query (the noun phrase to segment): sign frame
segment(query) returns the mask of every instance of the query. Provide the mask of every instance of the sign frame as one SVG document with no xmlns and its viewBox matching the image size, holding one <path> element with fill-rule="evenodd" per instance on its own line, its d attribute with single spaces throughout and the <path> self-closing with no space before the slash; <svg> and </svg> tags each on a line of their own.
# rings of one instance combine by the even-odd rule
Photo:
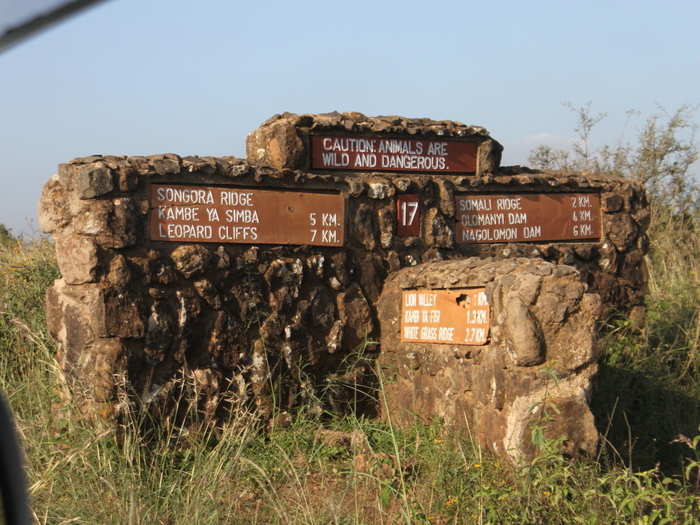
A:
<svg viewBox="0 0 700 525">
<path fill-rule="evenodd" d="M 558 191 L 556 192 L 518 192 L 461 193 L 455 195 L 455 233 L 457 245 L 521 243 L 570 243 L 587 242 L 600 243 L 604 235 L 604 226 L 601 192 L 586 192 Z M 473 201 L 474 205 L 462 204 L 466 201 Z M 577 198 L 578 204 L 573 203 Z"/>
<path fill-rule="evenodd" d="M 396 196 L 396 212 L 397 236 L 401 237 L 420 236 L 422 219 L 422 209 L 420 195 L 416 194 L 401 194 Z"/>
<path fill-rule="evenodd" d="M 478 168 L 478 153 L 481 140 L 437 136 L 430 137 L 395 134 L 388 135 L 346 134 L 340 131 L 327 133 L 311 133 L 306 136 L 308 150 L 309 168 L 316 171 L 381 172 L 408 173 L 429 173 L 455 175 L 474 175 Z M 324 150 L 323 139 L 340 139 L 343 150 Z M 376 157 L 374 163 L 370 160 L 372 155 Z M 324 161 L 323 153 L 330 156 Z M 433 148 L 433 153 L 428 154 L 429 148 Z M 387 149 L 381 151 L 383 144 Z"/>
<path fill-rule="evenodd" d="M 470 346 L 486 346 L 490 339 L 491 317 L 491 307 L 486 296 L 485 287 L 468 287 L 451 289 L 401 289 L 400 322 L 400 343 L 434 344 Z"/>
<path fill-rule="evenodd" d="M 339 192 L 305 191 L 283 188 L 276 189 L 208 184 L 183 184 L 154 181 L 148 185 L 148 208 L 147 237 L 152 242 L 215 244 L 286 245 L 302 245 L 339 248 L 345 245 L 347 235 L 348 207 L 347 196 Z M 196 222 L 199 229 L 190 235 L 178 235 L 179 231 L 190 233 L 192 227 L 185 226 Z M 200 220 L 211 216 L 211 209 L 216 209 L 219 221 Z M 177 202 L 182 199 L 186 192 L 190 192 L 189 203 Z M 174 200 L 158 200 L 160 188 L 164 190 L 160 197 L 173 197 Z M 221 227 L 229 227 L 223 236 Z M 322 208 L 313 208 L 321 202 Z M 158 227 L 166 224 L 166 230 Z M 290 201 L 296 195 L 299 199 Z M 186 219 L 196 217 L 197 221 Z M 210 233 L 206 228 L 211 227 Z"/>
</svg>

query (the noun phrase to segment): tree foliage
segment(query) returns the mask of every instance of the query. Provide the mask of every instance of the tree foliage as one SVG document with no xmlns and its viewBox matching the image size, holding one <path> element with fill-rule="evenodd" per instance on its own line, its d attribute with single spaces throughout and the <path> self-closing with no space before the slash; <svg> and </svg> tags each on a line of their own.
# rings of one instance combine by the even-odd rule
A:
<svg viewBox="0 0 700 525">
<path fill-rule="evenodd" d="M 597 149 L 592 148 L 591 139 L 595 126 L 606 117 L 606 113 L 593 113 L 590 102 L 578 108 L 570 103 L 564 104 L 578 118 L 575 130 L 577 139 L 569 150 L 553 148 L 547 145 L 540 145 L 531 152 L 529 161 L 535 168 L 559 171 L 588 171 L 636 179 L 644 185 L 653 204 L 681 214 L 693 213 L 700 210 L 700 189 L 693 173 L 693 165 L 700 157 L 695 137 L 697 125 L 692 121 L 697 108 L 689 105 L 682 105 L 670 114 L 660 107 L 660 112 L 645 119 L 634 142 L 622 141 L 616 145 L 607 145 Z M 637 112 L 627 112 L 630 117 L 639 116 Z"/>
</svg>

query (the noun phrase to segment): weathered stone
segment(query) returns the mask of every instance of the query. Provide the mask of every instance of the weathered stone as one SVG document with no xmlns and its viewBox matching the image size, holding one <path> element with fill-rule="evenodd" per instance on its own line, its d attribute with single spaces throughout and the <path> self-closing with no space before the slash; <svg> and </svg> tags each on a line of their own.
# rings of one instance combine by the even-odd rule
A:
<svg viewBox="0 0 700 525">
<path fill-rule="evenodd" d="M 645 230 L 648 228 L 651 220 L 651 212 L 648 206 L 637 209 L 632 215 L 634 221 L 638 224 L 640 229 Z M 643 252 L 646 253 L 646 250 Z"/>
<path fill-rule="evenodd" d="M 438 188 L 438 195 L 439 199 L 438 201 L 441 213 L 448 217 L 454 217 L 455 212 L 454 185 L 449 180 L 437 179 L 436 184 Z"/>
<path fill-rule="evenodd" d="M 198 295 L 190 289 L 185 289 L 179 290 L 176 292 L 177 302 L 177 316 L 178 332 L 181 334 L 186 332 L 194 322 L 199 318 L 202 311 L 202 305 Z"/>
<path fill-rule="evenodd" d="M 134 190 L 138 187 L 138 174 L 136 170 L 131 167 L 123 166 L 118 169 L 117 175 L 118 179 L 118 189 L 123 192 L 130 192 Z"/>
<path fill-rule="evenodd" d="M 175 322 L 172 318 L 171 314 L 162 301 L 156 301 L 152 304 L 150 314 L 147 321 L 146 327 L 145 342 L 147 347 L 158 349 L 163 351 L 169 348 L 172 344 L 175 334 Z"/>
<path fill-rule="evenodd" d="M 118 248 L 123 248 L 133 246 L 137 240 L 137 236 L 136 232 L 139 212 L 138 207 L 132 199 L 128 198 L 116 198 L 114 202 L 113 214 L 110 218 L 110 227 L 97 237 L 102 237 L 101 243 L 107 247 Z"/>
<path fill-rule="evenodd" d="M 431 208 L 425 212 L 423 219 L 423 230 L 426 245 L 433 247 L 450 248 L 454 246 L 454 232 L 440 212 L 435 208 Z"/>
<path fill-rule="evenodd" d="M 304 276 L 304 268 L 300 259 L 279 259 L 272 262 L 264 275 L 270 289 L 269 304 L 273 310 L 290 310 L 294 301 L 298 299 Z"/>
<path fill-rule="evenodd" d="M 80 284 L 96 281 L 98 263 L 97 248 L 94 242 L 91 238 L 83 236 L 71 234 L 65 235 L 57 235 L 55 240 L 56 244 L 57 263 L 63 277 L 68 284 Z"/>
<path fill-rule="evenodd" d="M 175 264 L 175 267 L 187 278 L 203 273 L 209 264 L 212 257 L 210 251 L 200 245 L 182 245 L 177 248 L 171 253 L 171 257 Z"/>
<path fill-rule="evenodd" d="M 90 199 L 104 195 L 110 192 L 114 189 L 114 185 L 113 176 L 109 168 L 101 164 L 82 166 L 74 180 L 75 188 L 81 199 Z"/>
<path fill-rule="evenodd" d="M 115 291 L 106 294 L 104 298 L 105 320 L 105 332 L 108 337 L 133 338 L 142 338 L 145 334 L 145 328 L 140 309 L 141 300 L 134 298 L 127 294 Z"/>
<path fill-rule="evenodd" d="M 107 278 L 110 283 L 117 288 L 125 288 L 131 279 L 131 275 L 126 258 L 122 255 L 118 253 L 110 262 L 108 274 Z"/>
<path fill-rule="evenodd" d="M 371 251 L 375 249 L 376 245 L 376 228 L 374 224 L 372 208 L 366 204 L 362 203 L 358 208 L 354 220 L 353 237 L 367 250 Z"/>
<path fill-rule="evenodd" d="M 149 159 L 156 173 L 157 174 L 162 176 L 169 175 L 176 175 L 180 173 L 180 163 L 178 155 L 168 154 L 163 155 L 157 155 L 149 157 Z"/>
<path fill-rule="evenodd" d="M 253 246 L 245 251 L 243 255 L 243 261 L 247 264 L 254 264 L 258 262 L 259 258 L 259 249 L 257 246 Z"/>
<path fill-rule="evenodd" d="M 503 147 L 500 143 L 492 139 L 488 139 L 480 144 L 478 151 L 477 170 L 477 175 L 482 175 L 486 173 L 492 173 L 496 171 L 500 164 Z"/>
<path fill-rule="evenodd" d="M 304 155 L 305 151 L 303 142 L 299 135 L 293 123 L 288 120 L 281 119 L 260 128 L 249 134 L 246 140 L 246 149 L 248 160 L 254 164 L 273 167 L 279 169 L 285 168 L 296 169 L 304 167 L 305 162 Z"/>
<path fill-rule="evenodd" d="M 536 450 L 530 440 L 532 426 L 546 421 L 533 408 L 543 404 L 556 415 L 547 429 L 548 436 L 564 436 L 567 444 L 566 453 L 574 454 L 595 449 L 597 436 L 586 398 L 595 369 L 596 326 L 601 314 L 599 296 L 586 292 L 579 273 L 573 268 L 558 266 L 541 260 L 521 259 L 495 260 L 473 258 L 460 260 L 427 263 L 390 274 L 377 306 L 381 329 L 379 365 L 387 374 L 383 382 L 386 406 L 395 424 L 411 423 L 416 416 L 425 421 L 438 416 L 455 429 L 467 429 L 478 443 L 517 462 L 532 456 Z M 402 290 L 427 288 L 450 289 L 470 288 L 475 286 L 484 287 L 491 307 L 490 341 L 484 346 L 472 346 L 401 342 Z"/>
<path fill-rule="evenodd" d="M 311 312 L 311 322 L 320 328 L 324 331 L 329 331 L 336 319 L 336 309 L 334 297 L 325 287 L 319 287 L 313 293 L 310 306 Z"/>
<path fill-rule="evenodd" d="M 77 172 L 82 165 L 76 162 L 80 159 L 74 159 L 73 161 L 59 164 L 57 171 L 52 178 L 53 179 L 57 180 L 61 187 L 68 191 L 73 191 L 73 180 Z"/>
<path fill-rule="evenodd" d="M 624 200 L 621 195 L 614 193 L 607 193 L 602 196 L 602 204 L 603 210 L 607 213 L 615 213 L 621 210 L 624 204 Z"/>
<path fill-rule="evenodd" d="M 396 251 L 389 251 L 386 257 L 388 267 L 388 271 L 391 272 L 398 271 L 401 267 L 401 259 Z"/>
<path fill-rule="evenodd" d="M 504 325 L 509 351 L 513 352 L 515 364 L 519 366 L 532 366 L 540 364 L 545 361 L 544 350 L 544 339 L 537 322 L 525 304 L 516 295 L 510 294 L 506 298 L 504 306 Z"/>
<path fill-rule="evenodd" d="M 39 205 L 38 215 L 39 225 L 42 231 L 49 233 L 62 229 L 69 223 L 70 217 L 65 202 L 66 196 L 64 186 L 60 183 L 57 175 L 54 175 L 46 184 L 42 191 L 42 196 Z"/>
<path fill-rule="evenodd" d="M 194 404 L 202 416 L 207 420 L 212 420 L 220 402 L 222 386 L 222 376 L 221 372 L 215 369 L 202 367 L 192 370 L 190 376 L 195 396 Z"/>
<path fill-rule="evenodd" d="M 96 337 L 94 324 L 90 322 L 91 318 L 85 315 L 83 297 L 74 297 L 65 293 L 67 285 L 65 280 L 58 280 L 47 290 L 46 303 L 47 328 L 52 337 L 57 340 L 64 353 L 78 350 L 92 344 Z"/>
<path fill-rule="evenodd" d="M 524 272 L 518 276 L 517 282 L 514 283 L 514 289 L 517 289 L 518 297 L 523 304 L 527 306 L 533 305 L 537 300 L 540 290 L 542 279 L 538 273 L 526 273 Z"/>
<path fill-rule="evenodd" d="M 369 181 L 367 194 L 369 198 L 379 200 L 383 200 L 388 198 L 393 197 L 396 191 L 394 187 L 388 181 L 384 179 L 376 179 Z"/>
<path fill-rule="evenodd" d="M 532 440 L 533 431 L 536 425 L 544 428 L 544 438 L 549 439 L 564 438 L 562 452 L 571 456 L 583 454 L 593 455 L 597 449 L 598 435 L 593 416 L 588 406 L 591 380 L 598 367 L 594 365 L 580 373 L 548 382 L 530 393 L 515 399 L 505 423 L 505 427 L 496 434 L 488 437 L 498 437 L 493 442 L 496 446 L 498 452 L 505 455 L 517 464 L 534 456 L 538 451 Z"/>
<path fill-rule="evenodd" d="M 608 221 L 608 236 L 618 250 L 619 251 L 626 251 L 632 244 L 637 236 L 637 226 L 628 215 L 617 215 Z"/>
<path fill-rule="evenodd" d="M 209 157 L 190 156 L 181 158 L 183 170 L 189 173 L 195 173 L 208 176 L 213 175 L 217 172 L 217 163 L 215 159 Z"/>
<path fill-rule="evenodd" d="M 215 310 L 220 310 L 222 306 L 222 302 L 219 294 L 216 288 L 212 282 L 206 279 L 201 279 L 193 283 L 193 285 L 198 294 Z"/>
<path fill-rule="evenodd" d="M 590 246 L 578 246 L 573 250 L 578 258 L 585 261 L 589 261 L 593 259 L 596 255 L 594 247 Z"/>
<path fill-rule="evenodd" d="M 322 278 L 325 276 L 327 264 L 326 257 L 322 255 L 315 255 L 309 257 L 306 261 L 306 266 L 310 272 L 320 278 Z"/>
<path fill-rule="evenodd" d="M 331 328 L 327 337 L 326 338 L 326 348 L 328 353 L 332 354 L 338 351 L 342 347 L 343 335 L 343 328 L 344 326 L 342 321 L 336 320 Z"/>
<path fill-rule="evenodd" d="M 114 209 L 114 205 L 112 201 L 102 200 L 90 202 L 90 207 L 84 207 L 73 219 L 71 225 L 76 233 L 95 236 L 111 231 L 111 218 Z"/>
<path fill-rule="evenodd" d="M 46 302 L 47 324 L 49 331 L 53 337 L 66 347 L 66 351 L 77 350 L 95 338 L 108 336 L 105 324 L 105 304 L 102 289 L 96 284 L 85 284 L 78 286 L 68 285 L 64 279 L 59 279 L 48 289 Z"/>
<path fill-rule="evenodd" d="M 392 180 L 393 183 L 399 191 L 403 192 L 407 192 L 412 185 L 413 185 L 413 181 L 410 179 L 398 177 L 394 177 Z"/>
<path fill-rule="evenodd" d="M 378 254 L 362 254 L 358 262 L 359 270 L 359 283 L 367 298 L 371 303 L 375 303 L 379 297 L 386 273 L 383 266 L 383 260 Z"/>
<path fill-rule="evenodd" d="M 598 262 L 601 268 L 605 273 L 614 275 L 619 271 L 620 256 L 612 242 L 606 241 L 599 247 L 600 257 Z"/>
<path fill-rule="evenodd" d="M 374 332 L 374 328 L 371 309 L 359 286 L 352 284 L 345 292 L 338 294 L 337 299 L 337 306 L 339 314 L 339 318 L 344 327 L 343 334 L 343 348 L 347 351 L 352 351 L 356 350 L 367 341 L 370 335 Z"/>
<path fill-rule="evenodd" d="M 207 348 L 209 355 L 217 360 L 221 360 L 226 368 L 239 367 L 246 355 L 240 351 L 244 348 L 243 342 L 237 337 L 237 333 L 241 330 L 240 320 L 235 317 L 223 309 L 216 312 L 215 316 L 209 336 L 209 342 Z"/>
</svg>

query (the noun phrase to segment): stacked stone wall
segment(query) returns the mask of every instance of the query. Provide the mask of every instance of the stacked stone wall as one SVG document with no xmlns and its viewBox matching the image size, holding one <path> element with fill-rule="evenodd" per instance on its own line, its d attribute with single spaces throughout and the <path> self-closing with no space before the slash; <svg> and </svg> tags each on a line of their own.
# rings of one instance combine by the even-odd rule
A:
<svg viewBox="0 0 700 525">
<path fill-rule="evenodd" d="M 375 387 L 372 361 L 379 351 L 380 321 L 377 305 L 388 276 L 404 268 L 437 261 L 479 257 L 509 265 L 511 259 L 523 257 L 576 268 L 577 279 L 600 296 L 604 310 L 628 313 L 642 307 L 648 213 L 642 189 L 631 181 L 590 175 L 541 173 L 523 168 L 498 168 L 501 148 L 483 129 L 455 123 L 393 117 L 369 118 L 359 114 L 281 115 L 273 118 L 248 138 L 248 161 L 236 158 L 184 157 L 170 154 L 145 157 L 91 156 L 63 164 L 45 186 L 40 205 L 41 229 L 53 234 L 62 277 L 46 294 L 49 329 L 59 343 L 59 361 L 74 392 L 113 411 L 119 407 L 118 398 L 147 403 L 170 397 L 177 381 L 190 384 L 197 410 L 208 416 L 222 416 L 236 407 L 254 408 L 263 417 L 304 404 L 340 410 L 358 400 L 357 389 Z M 344 239 L 340 246 L 205 242 L 168 242 L 152 240 L 150 191 L 155 184 L 292 191 L 340 195 L 344 202 Z M 478 244 L 458 242 L 455 198 L 462 196 L 571 192 L 598 195 L 601 200 L 601 238 L 585 241 Z M 341 127 L 347 134 L 462 138 L 475 144 L 475 172 L 470 174 L 372 172 L 310 169 L 309 136 L 322 131 L 340 132 Z M 403 195 L 415 197 L 420 214 L 418 228 L 409 234 L 400 231 L 398 205 Z"/>
</svg>

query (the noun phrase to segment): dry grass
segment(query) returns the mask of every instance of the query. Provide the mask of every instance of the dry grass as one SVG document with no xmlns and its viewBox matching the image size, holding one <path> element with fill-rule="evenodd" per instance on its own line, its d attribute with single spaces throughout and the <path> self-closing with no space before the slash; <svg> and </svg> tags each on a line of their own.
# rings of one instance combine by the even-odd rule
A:
<svg viewBox="0 0 700 525">
<path fill-rule="evenodd" d="M 417 523 L 690 523 L 698 521 L 697 463 L 691 463 L 694 442 L 673 444 L 677 468 L 664 472 L 654 468 L 631 471 L 623 445 L 614 442 L 614 423 L 608 437 L 620 454 L 602 453 L 600 459 L 571 463 L 551 452 L 551 443 L 542 443 L 542 455 L 520 472 L 483 453 L 469 442 L 447 434 L 439 424 L 398 431 L 383 422 L 332 418 L 323 422 L 300 412 L 289 427 L 263 433 L 249 414 L 239 414 L 223 426 L 195 432 L 167 425 L 157 439 L 145 441 L 135 420 L 115 429 L 90 421 L 74 419 L 56 410 L 60 379 L 52 358 L 54 347 L 44 328 L 43 292 L 57 274 L 50 244 L 43 242 L 27 244 L 7 240 L 0 248 L 0 310 L 0 385 L 11 401 L 26 451 L 35 522 L 40 524 L 97 523 L 153 524 L 276 523 L 312 524 Z M 678 235 L 678 227 L 667 223 L 667 237 L 658 234 L 653 245 L 650 309 L 656 312 L 645 335 L 621 327 L 610 343 L 609 364 L 617 357 L 623 365 L 608 365 L 608 369 L 643 371 L 656 382 L 681 393 L 697 405 L 700 395 L 698 388 L 697 303 L 698 283 L 697 238 L 691 233 L 680 247 L 669 237 Z M 361 431 L 368 439 L 362 450 L 325 444 L 314 436 L 321 425 L 345 432 Z M 640 395 L 633 387 L 624 384 L 615 388 L 617 400 Z M 697 417 L 669 412 L 678 424 L 698 424 Z M 618 400 L 614 410 L 619 414 L 633 409 Z M 671 361 L 658 361 L 663 352 L 676 356 Z M 653 418 L 661 414 L 641 406 Z M 612 411 L 612 401 L 598 418 Z"/>
</svg>

